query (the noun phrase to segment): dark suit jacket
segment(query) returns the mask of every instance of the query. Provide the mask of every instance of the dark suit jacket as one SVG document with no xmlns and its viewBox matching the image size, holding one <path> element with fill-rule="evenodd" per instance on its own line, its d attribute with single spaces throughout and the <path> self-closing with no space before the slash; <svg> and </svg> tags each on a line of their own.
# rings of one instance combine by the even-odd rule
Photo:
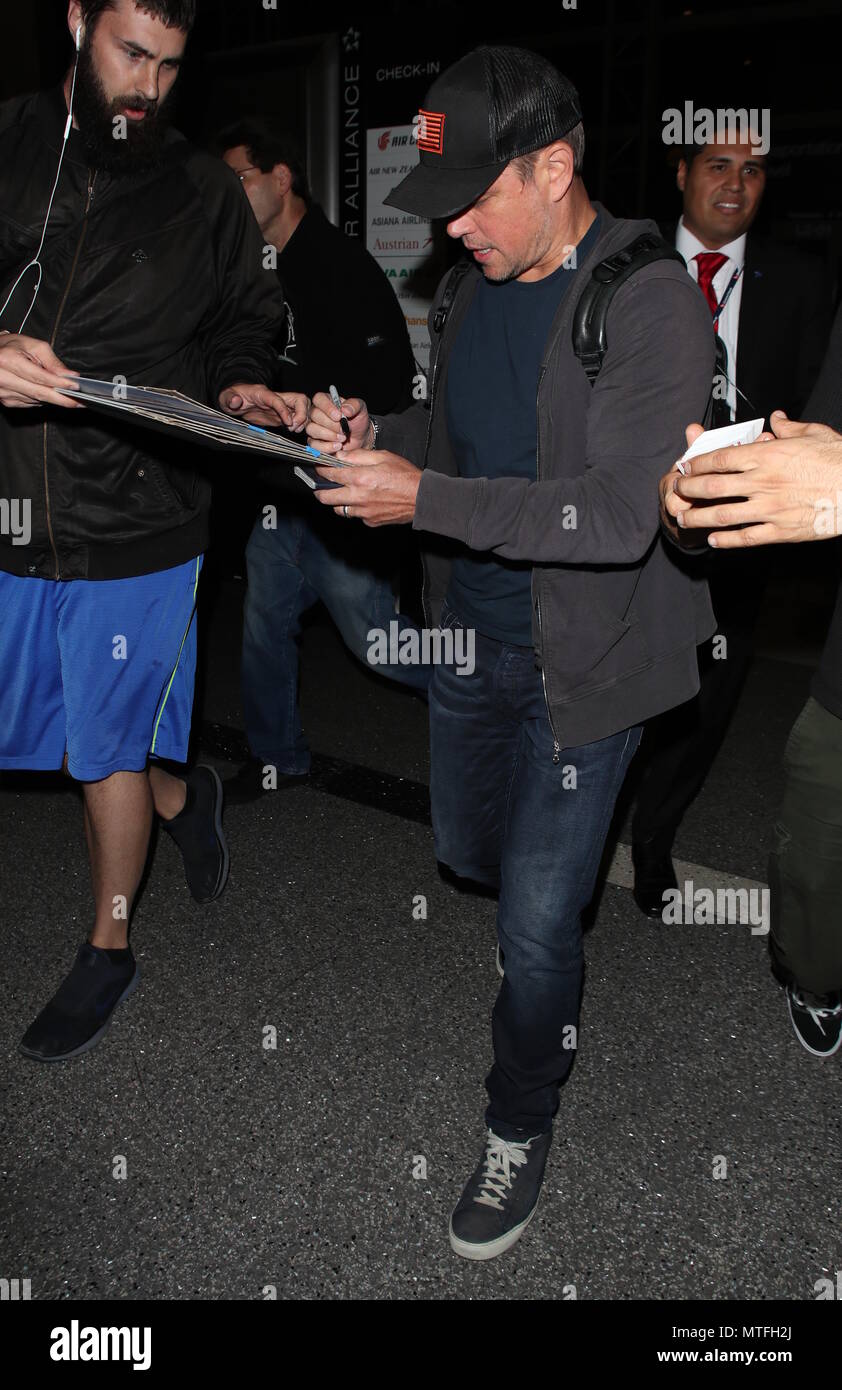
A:
<svg viewBox="0 0 842 1390">
<path fill-rule="evenodd" d="M 802 418 L 802 411 L 818 377 L 827 345 L 832 313 L 830 286 L 819 259 L 749 231 L 746 242 L 746 254 L 740 309 L 736 371 L 736 385 L 751 404 L 737 395 L 737 421 L 742 422 L 763 415 L 767 425 L 770 411 L 781 408 L 793 419 Z M 674 246 L 676 223 L 663 227 L 663 236 Z"/>
<path fill-rule="evenodd" d="M 827 424 L 837 432 L 842 434 L 842 303 L 837 310 L 821 372 L 813 387 L 802 418 L 807 421 Z"/>
<path fill-rule="evenodd" d="M 763 416 L 767 428 L 770 411 L 781 408 L 793 419 L 805 418 L 802 413 L 821 368 L 830 327 L 831 311 L 830 289 L 820 260 L 748 231 L 739 320 L 736 372 L 738 423 Z M 770 565 L 770 549 L 722 552 L 693 561 L 706 566 L 715 613 L 723 629 L 751 631 L 762 599 L 765 577 Z M 676 224 L 664 229 L 664 236 L 674 245 Z"/>
<path fill-rule="evenodd" d="M 806 418 L 803 410 L 820 372 L 828 338 L 831 316 L 830 287 L 819 259 L 748 232 L 740 312 L 736 370 L 738 422 L 763 416 L 768 429 L 770 412 L 782 408 L 792 420 Z M 720 577 L 711 588 L 718 617 L 751 626 L 762 598 L 764 577 L 774 566 L 780 570 L 781 559 L 771 554 L 775 546 L 761 550 L 726 552 L 730 564 L 716 568 Z"/>
<path fill-rule="evenodd" d="M 737 421 L 744 421 L 763 415 L 767 423 L 772 410 L 782 408 L 791 419 L 799 419 L 820 370 L 827 343 L 831 317 L 830 290 L 820 261 L 781 244 L 754 237 L 750 231 L 747 238 L 737 347 L 736 384 L 750 404 L 737 395 Z"/>
</svg>

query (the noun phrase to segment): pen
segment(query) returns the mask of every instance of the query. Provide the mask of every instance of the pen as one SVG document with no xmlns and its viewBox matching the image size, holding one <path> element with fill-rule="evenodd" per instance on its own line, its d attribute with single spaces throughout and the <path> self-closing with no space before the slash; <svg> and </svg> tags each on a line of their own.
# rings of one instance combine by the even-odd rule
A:
<svg viewBox="0 0 842 1390">
<path fill-rule="evenodd" d="M 330 397 L 333 405 L 341 411 L 342 405 L 340 397 L 335 385 L 331 385 L 329 388 Z M 347 420 L 345 416 L 341 414 L 340 423 L 341 430 L 345 437 L 346 441 L 350 441 L 350 428 Z"/>
</svg>

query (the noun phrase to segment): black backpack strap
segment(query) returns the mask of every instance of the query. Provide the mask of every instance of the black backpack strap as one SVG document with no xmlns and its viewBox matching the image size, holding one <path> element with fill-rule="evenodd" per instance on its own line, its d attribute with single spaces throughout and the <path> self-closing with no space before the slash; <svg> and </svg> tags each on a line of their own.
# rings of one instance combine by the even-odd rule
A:
<svg viewBox="0 0 842 1390">
<path fill-rule="evenodd" d="M 653 233 L 644 233 L 626 246 L 600 262 L 593 268 L 590 280 L 575 308 L 572 329 L 574 352 L 581 362 L 592 387 L 597 378 L 607 349 L 606 324 L 608 309 L 616 291 L 633 275 L 646 266 L 658 260 L 676 260 L 685 263 L 679 252 L 661 237 Z"/>
<path fill-rule="evenodd" d="M 447 280 L 441 301 L 433 319 L 433 330 L 440 338 L 446 320 L 456 296 L 462 278 L 470 267 L 470 262 L 466 259 L 462 259 L 453 267 Z"/>
</svg>

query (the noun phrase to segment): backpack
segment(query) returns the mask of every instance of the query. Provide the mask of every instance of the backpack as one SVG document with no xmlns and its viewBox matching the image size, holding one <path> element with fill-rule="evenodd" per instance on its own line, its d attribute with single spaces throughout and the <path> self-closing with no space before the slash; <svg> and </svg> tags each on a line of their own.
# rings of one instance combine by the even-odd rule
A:
<svg viewBox="0 0 842 1390">
<path fill-rule="evenodd" d="M 656 233 L 643 233 L 633 241 L 593 267 L 590 281 L 575 307 L 572 328 L 572 340 L 575 354 L 582 364 L 589 383 L 593 386 L 600 371 L 607 348 L 606 323 L 608 309 L 617 290 L 640 269 L 658 260 L 677 260 L 684 266 L 683 256 Z M 434 317 L 433 330 L 440 336 L 458 289 L 459 283 L 471 263 L 464 259 L 454 267 L 447 281 L 441 303 Z M 712 427 L 716 405 L 712 389 L 702 424 L 707 429 Z M 714 372 L 714 382 L 723 369 L 724 347 L 717 336 L 717 357 Z"/>
<path fill-rule="evenodd" d="M 637 271 L 657 260 L 677 260 L 684 266 L 684 259 L 676 249 L 655 233 L 645 233 L 598 264 L 592 269 L 591 280 L 576 305 L 572 329 L 574 352 L 581 362 L 592 387 L 597 378 L 607 349 L 606 320 L 609 307 L 615 293 Z M 715 335 L 715 360 L 713 380 L 702 423 L 706 430 L 731 422 L 727 405 L 715 392 L 716 385 L 726 378 L 726 350 L 719 336 Z"/>
<path fill-rule="evenodd" d="M 684 266 L 684 261 L 679 253 L 657 234 L 645 233 L 593 267 L 589 284 L 581 295 L 574 311 L 572 333 L 574 352 L 581 362 L 591 387 L 598 376 L 607 349 L 606 322 L 609 307 L 617 290 L 640 269 L 658 260 L 677 260 Z"/>
</svg>

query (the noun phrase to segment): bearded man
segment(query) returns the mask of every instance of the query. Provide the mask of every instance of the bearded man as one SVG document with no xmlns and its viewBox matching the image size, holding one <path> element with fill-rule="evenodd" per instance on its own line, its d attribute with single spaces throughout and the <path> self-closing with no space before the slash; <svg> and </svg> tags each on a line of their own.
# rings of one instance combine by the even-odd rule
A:
<svg viewBox="0 0 842 1390">
<path fill-rule="evenodd" d="M 169 101 L 195 14 L 195 0 L 73 0 L 67 13 L 76 56 L 60 88 L 11 101 L 0 110 L 0 495 L 26 524 L 0 537 L 0 770 L 64 770 L 81 785 L 95 904 L 93 926 L 66 978 L 22 1038 L 21 1052 L 37 1061 L 60 1061 L 97 1044 L 118 1005 L 138 984 L 128 929 L 156 814 L 183 854 L 189 891 L 201 903 L 219 896 L 228 874 L 220 779 L 211 767 L 173 776 L 159 760 L 186 763 L 195 673 L 196 594 L 208 530 L 209 486 L 193 469 L 185 444 L 132 426 L 126 417 L 88 411 L 63 391 L 81 376 L 173 388 L 259 425 L 304 427 L 307 398 L 275 393 L 266 386 L 274 369 L 273 338 L 284 309 L 276 276 L 262 268 L 262 240 L 235 178 L 219 161 L 190 147 L 167 123 Z"/>
</svg>

